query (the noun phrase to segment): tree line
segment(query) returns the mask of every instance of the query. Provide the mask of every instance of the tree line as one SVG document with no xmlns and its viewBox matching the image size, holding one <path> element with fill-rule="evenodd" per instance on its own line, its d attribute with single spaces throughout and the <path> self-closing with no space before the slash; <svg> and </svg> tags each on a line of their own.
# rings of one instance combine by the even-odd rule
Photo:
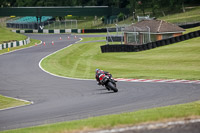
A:
<svg viewBox="0 0 200 133">
<path fill-rule="evenodd" d="M 138 12 L 136 11 L 139 10 L 145 15 L 145 14 L 147 11 L 152 13 L 154 16 L 158 14 L 158 13 L 162 13 L 164 15 L 169 12 L 171 13 L 172 12 L 183 11 L 183 13 L 185 9 L 183 8 L 187 5 L 188 6 L 200 5 L 200 1 L 198 0 L 0 0 L 0 6 L 3 7 L 26 7 L 45 6 L 105 6 L 121 8 L 128 8 L 130 11 L 130 13 L 134 12 Z"/>
</svg>

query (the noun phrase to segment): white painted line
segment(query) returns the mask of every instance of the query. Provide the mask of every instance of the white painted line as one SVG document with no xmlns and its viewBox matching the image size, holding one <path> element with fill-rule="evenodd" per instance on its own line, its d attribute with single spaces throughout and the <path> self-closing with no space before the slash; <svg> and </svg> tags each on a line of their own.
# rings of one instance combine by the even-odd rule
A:
<svg viewBox="0 0 200 133">
<path fill-rule="evenodd" d="M 2 111 L 16 108 L 21 107 L 28 106 L 34 104 L 34 102 L 32 101 L 30 101 L 22 99 L 11 97 L 2 95 L 5 97 L 17 100 L 29 103 L 31 104 L 22 105 L 13 107 L 6 108 L 4 109 L 0 109 L 0 111 Z"/>
<path fill-rule="evenodd" d="M 168 79 L 170 80 L 154 79 L 132 79 L 116 78 L 118 79 L 114 79 L 118 81 L 133 82 L 143 82 L 158 83 L 193 83 L 200 84 L 200 80 L 191 81 L 187 80 L 182 80 L 170 79 L 172 80 Z M 66 77 L 54 74 L 49 72 L 45 70 L 41 67 L 41 62 L 46 58 L 56 53 L 57 52 L 58 52 L 73 45 L 73 44 L 70 44 L 70 45 L 59 50 L 54 52 L 54 53 L 48 55 L 40 60 L 39 65 L 40 69 L 49 74 L 53 76 L 59 77 L 62 78 L 70 79 L 79 80 L 90 80 L 92 81 L 96 79 L 84 79 L 76 78 Z M 80 38 L 81 40 L 78 41 L 74 43 L 75 44 L 80 42 L 84 39 Z"/>
<path fill-rule="evenodd" d="M 78 41 L 69 45 L 68 46 L 54 52 L 46 56 L 40 60 L 39 65 L 40 69 L 49 74 L 56 77 L 68 79 L 79 80 L 89 80 L 93 81 L 95 79 L 84 79 L 76 78 L 66 77 L 54 74 L 49 72 L 42 68 L 41 63 L 44 59 L 62 50 L 66 48 L 68 48 L 74 44 L 75 44 L 82 40 L 82 37 L 81 40 Z"/>
<path fill-rule="evenodd" d="M 107 130 L 98 131 L 90 132 L 88 133 L 111 133 L 122 132 L 131 130 L 135 130 L 148 129 L 157 129 L 170 126 L 175 125 L 182 125 L 190 123 L 196 123 L 200 122 L 200 119 L 194 119 L 190 120 L 176 121 L 174 121 L 163 123 L 148 124 L 136 126 L 131 127 L 119 128 L 118 128 Z"/>
</svg>

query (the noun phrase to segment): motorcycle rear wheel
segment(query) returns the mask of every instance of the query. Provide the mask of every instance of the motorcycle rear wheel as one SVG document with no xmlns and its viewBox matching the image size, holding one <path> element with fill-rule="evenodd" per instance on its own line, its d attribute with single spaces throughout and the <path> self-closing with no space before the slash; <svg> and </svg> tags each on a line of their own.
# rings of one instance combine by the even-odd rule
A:
<svg viewBox="0 0 200 133">
<path fill-rule="evenodd" d="M 118 92 L 118 90 L 112 82 L 108 82 L 107 87 L 108 85 L 108 89 L 109 88 L 115 92 Z"/>
</svg>

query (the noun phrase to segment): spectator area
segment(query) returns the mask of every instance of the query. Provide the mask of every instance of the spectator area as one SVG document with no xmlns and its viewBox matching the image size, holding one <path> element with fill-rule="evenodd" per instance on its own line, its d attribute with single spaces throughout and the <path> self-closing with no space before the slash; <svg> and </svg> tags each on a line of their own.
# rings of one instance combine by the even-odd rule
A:
<svg viewBox="0 0 200 133">
<path fill-rule="evenodd" d="M 25 16 L 27 17 L 22 17 L 13 21 L 9 21 L 10 24 L 11 22 L 14 23 L 37 23 L 37 18 L 33 16 Z M 52 17 L 50 16 L 42 16 L 41 18 L 41 22 L 44 22 L 50 19 L 52 19 Z"/>
<path fill-rule="evenodd" d="M 29 29 L 38 29 L 39 25 L 44 25 L 48 24 L 46 22 L 53 19 L 53 17 L 49 16 L 42 16 L 40 21 L 40 19 L 37 20 L 37 17 L 33 16 L 27 16 L 25 17 L 24 17 L 13 19 L 9 21 L 7 21 L 7 27 L 10 28 L 14 28 Z"/>
</svg>

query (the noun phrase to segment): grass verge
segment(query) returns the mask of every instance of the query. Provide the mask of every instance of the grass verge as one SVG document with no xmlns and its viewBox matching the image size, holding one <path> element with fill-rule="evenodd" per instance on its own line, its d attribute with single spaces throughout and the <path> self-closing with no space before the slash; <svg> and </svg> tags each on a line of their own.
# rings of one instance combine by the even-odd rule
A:
<svg viewBox="0 0 200 133">
<path fill-rule="evenodd" d="M 6 28 L 4 28 L 0 26 L 0 44 L 8 42 L 19 41 L 21 40 L 25 40 L 27 37 L 21 34 L 17 34 L 11 31 Z"/>
<path fill-rule="evenodd" d="M 92 37 L 85 37 L 87 38 L 82 38 L 84 39 L 80 42 L 94 41 L 94 38 Z M 106 42 L 106 37 L 99 37 L 96 39 L 101 40 L 105 40 Z"/>
<path fill-rule="evenodd" d="M 199 22 L 200 20 L 200 13 L 199 15 L 200 10 L 200 6 L 198 6 L 194 7 L 195 8 L 189 10 L 189 11 L 184 12 L 186 13 L 179 13 L 166 16 L 158 18 L 164 20 L 168 22 L 175 23 L 190 22 Z"/>
<path fill-rule="evenodd" d="M 200 30 L 200 26 L 196 27 L 187 29 L 184 33 L 183 31 L 183 34 L 187 34 L 187 33 L 196 31 Z"/>
<path fill-rule="evenodd" d="M 95 117 L 90 118 L 86 119 L 60 123 L 47 125 L 40 126 L 27 128 L 12 130 L 4 131 L 1 133 L 54 133 L 62 133 L 75 132 L 79 132 L 85 130 L 89 131 L 87 130 L 101 129 L 110 128 L 118 126 L 132 125 L 144 123 L 148 122 L 161 121 L 169 120 L 169 119 L 173 118 L 173 120 L 190 117 L 193 116 L 200 116 L 200 101 L 196 101 L 198 102 L 195 102 L 184 104 L 175 105 L 150 109 L 142 110 L 134 112 L 111 115 L 110 115 Z"/>
<path fill-rule="evenodd" d="M 46 70 L 52 73 L 63 76 L 77 78 L 94 79 L 94 69 L 99 68 L 111 72 L 115 78 L 135 78 L 158 79 L 181 79 L 196 80 L 200 79 L 200 47 L 199 43 L 200 41 L 200 37 L 197 38 L 191 39 L 186 41 L 173 44 L 153 49 L 140 52 L 136 52 L 106 53 L 101 53 L 100 46 L 105 44 L 105 42 L 88 43 L 80 44 L 75 44 L 52 55 L 46 58 L 42 61 L 41 66 Z M 92 38 L 95 40 L 100 40 L 97 38 Z"/>
<path fill-rule="evenodd" d="M 27 102 L 19 100 L 9 97 L 7 97 L 0 95 L 0 110 L 3 109 L 15 107 L 20 106 L 27 105 L 31 103 L 29 102 Z"/>
</svg>

